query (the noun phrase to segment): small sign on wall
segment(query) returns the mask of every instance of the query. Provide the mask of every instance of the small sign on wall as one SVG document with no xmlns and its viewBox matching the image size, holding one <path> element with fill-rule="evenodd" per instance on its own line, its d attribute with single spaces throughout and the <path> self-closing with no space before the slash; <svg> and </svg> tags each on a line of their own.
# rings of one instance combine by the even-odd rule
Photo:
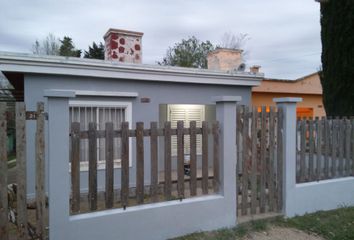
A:
<svg viewBox="0 0 354 240">
<path fill-rule="evenodd" d="M 150 103 L 150 98 L 148 97 L 141 97 L 140 99 L 141 103 Z"/>
</svg>

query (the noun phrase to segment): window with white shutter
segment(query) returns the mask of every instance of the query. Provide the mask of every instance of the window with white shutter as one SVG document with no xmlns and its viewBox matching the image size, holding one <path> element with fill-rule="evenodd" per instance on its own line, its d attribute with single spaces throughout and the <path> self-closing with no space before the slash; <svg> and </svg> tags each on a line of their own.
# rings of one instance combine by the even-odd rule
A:
<svg viewBox="0 0 354 240">
<path fill-rule="evenodd" d="M 202 127 L 202 122 L 205 118 L 205 106 L 203 105 L 172 104 L 168 106 L 168 119 L 171 123 L 171 128 L 177 128 L 177 121 L 184 120 L 184 127 L 189 128 L 189 121 L 195 121 L 198 128 Z M 190 154 L 190 135 L 186 135 L 184 138 L 184 154 Z M 172 136 L 171 143 L 171 151 L 173 156 L 177 156 L 177 140 L 176 136 Z M 202 150 L 202 140 L 201 135 L 197 135 L 197 154 L 201 154 Z"/>
</svg>

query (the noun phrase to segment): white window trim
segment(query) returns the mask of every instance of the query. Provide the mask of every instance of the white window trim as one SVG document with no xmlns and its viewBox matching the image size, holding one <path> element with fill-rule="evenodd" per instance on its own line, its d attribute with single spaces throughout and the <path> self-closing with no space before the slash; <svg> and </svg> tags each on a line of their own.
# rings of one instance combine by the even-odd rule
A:
<svg viewBox="0 0 354 240">
<path fill-rule="evenodd" d="M 129 129 L 133 128 L 132 127 L 132 102 L 118 101 L 113 101 L 97 100 L 93 101 L 89 100 L 69 100 L 69 107 L 120 107 L 125 108 L 126 112 L 125 111 L 126 120 L 129 124 Z M 132 140 L 133 139 L 129 138 L 129 167 L 132 167 Z M 88 171 L 89 169 L 89 163 L 87 162 L 80 162 L 80 171 Z M 97 170 L 101 170 L 105 169 L 105 160 L 104 160 L 99 161 L 98 159 L 97 164 Z M 121 168 L 121 159 L 114 159 L 114 163 L 113 164 L 114 168 Z"/>
</svg>

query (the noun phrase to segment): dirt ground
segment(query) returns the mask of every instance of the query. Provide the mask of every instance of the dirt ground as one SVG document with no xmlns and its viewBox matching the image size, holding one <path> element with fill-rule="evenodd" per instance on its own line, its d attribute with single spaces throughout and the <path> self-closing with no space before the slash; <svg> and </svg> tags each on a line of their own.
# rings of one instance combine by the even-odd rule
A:
<svg viewBox="0 0 354 240">
<path fill-rule="evenodd" d="M 311 234 L 309 234 L 299 230 L 291 228 L 285 228 L 276 226 L 272 226 L 272 227 L 265 231 L 259 232 L 253 232 L 249 234 L 241 240 L 324 240 L 324 239 L 318 236 Z"/>
</svg>

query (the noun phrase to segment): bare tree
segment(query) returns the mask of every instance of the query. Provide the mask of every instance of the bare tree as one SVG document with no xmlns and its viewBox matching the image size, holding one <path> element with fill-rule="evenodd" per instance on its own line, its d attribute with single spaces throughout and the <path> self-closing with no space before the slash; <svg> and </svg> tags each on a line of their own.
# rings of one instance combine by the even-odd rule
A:
<svg viewBox="0 0 354 240">
<path fill-rule="evenodd" d="M 230 32 L 225 32 L 221 38 L 221 40 L 220 45 L 217 45 L 217 47 L 222 48 L 236 49 L 243 50 L 242 56 L 244 57 L 242 58 L 247 58 L 249 55 L 249 51 L 246 49 L 246 45 L 250 38 L 248 34 L 241 33 L 237 34 L 234 34 Z"/>
<path fill-rule="evenodd" d="M 50 33 L 49 33 L 45 39 L 43 39 L 41 43 L 37 40 L 35 42 L 32 46 L 32 51 L 34 54 L 47 55 L 59 55 L 60 44 L 60 40 L 54 34 Z"/>
</svg>

